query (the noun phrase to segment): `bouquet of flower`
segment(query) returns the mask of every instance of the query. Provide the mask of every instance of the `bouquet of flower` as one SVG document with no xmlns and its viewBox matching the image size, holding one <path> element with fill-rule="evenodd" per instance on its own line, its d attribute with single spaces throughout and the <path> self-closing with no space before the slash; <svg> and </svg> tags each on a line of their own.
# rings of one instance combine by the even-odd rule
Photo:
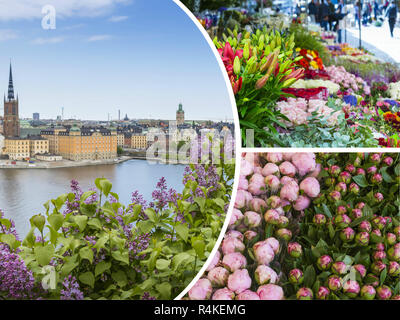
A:
<svg viewBox="0 0 400 320">
<path fill-rule="evenodd" d="M 313 80 L 306 80 L 300 79 L 290 86 L 292 87 L 290 88 L 304 89 L 319 88 L 323 87 L 328 89 L 329 95 L 334 95 L 339 91 L 340 87 L 338 84 L 329 80 L 323 80 L 319 79 Z"/>
<path fill-rule="evenodd" d="M 389 84 L 388 93 L 391 98 L 391 99 L 396 100 L 400 100 L 400 81 L 398 82 Z"/>
<path fill-rule="evenodd" d="M 340 85 L 341 89 L 351 93 L 354 92 L 358 93 L 362 93 L 366 95 L 370 95 L 370 88 L 367 84 L 363 79 L 352 74 L 346 71 L 343 66 L 337 67 L 333 65 L 326 68 L 326 70 L 330 77 L 333 82 Z"/>
</svg>

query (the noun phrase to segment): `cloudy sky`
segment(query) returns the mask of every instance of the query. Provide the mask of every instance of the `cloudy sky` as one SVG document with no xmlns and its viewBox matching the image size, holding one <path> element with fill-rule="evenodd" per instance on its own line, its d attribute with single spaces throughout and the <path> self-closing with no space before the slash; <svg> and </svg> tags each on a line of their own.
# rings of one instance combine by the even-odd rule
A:
<svg viewBox="0 0 400 320">
<path fill-rule="evenodd" d="M 32 117 L 32 112 L 39 112 L 42 118 L 54 118 L 61 113 L 62 106 L 66 118 L 107 120 L 109 112 L 112 119 L 117 119 L 119 108 L 122 115 L 128 114 L 130 118 L 153 118 L 174 119 L 178 103 L 182 102 L 188 119 L 207 119 L 216 120 L 233 118 L 228 94 L 224 80 L 215 57 L 201 33 L 186 14 L 171 0 L 0 0 L 0 91 L 7 91 L 9 63 L 12 59 L 15 91 L 20 95 L 20 117 Z M 51 4 L 56 8 L 56 29 L 46 30 L 42 28 L 43 6 Z M 4 113 L 1 104 L 0 113 Z"/>
</svg>

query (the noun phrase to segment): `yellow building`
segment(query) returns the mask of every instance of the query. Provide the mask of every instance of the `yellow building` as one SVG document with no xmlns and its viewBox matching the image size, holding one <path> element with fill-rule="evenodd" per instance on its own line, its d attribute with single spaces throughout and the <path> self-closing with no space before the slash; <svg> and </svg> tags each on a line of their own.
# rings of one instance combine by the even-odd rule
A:
<svg viewBox="0 0 400 320">
<path fill-rule="evenodd" d="M 134 149 L 147 149 L 148 144 L 147 139 L 147 135 L 141 134 L 133 134 L 131 137 L 131 148 Z"/>
<path fill-rule="evenodd" d="M 115 129 L 108 130 L 103 128 L 99 129 L 91 129 L 85 128 L 79 129 L 75 124 L 72 128 L 64 132 L 59 132 L 58 137 L 58 154 L 62 156 L 63 158 L 75 161 L 84 160 L 100 160 L 113 159 L 117 158 L 117 133 Z"/>
<path fill-rule="evenodd" d="M 49 152 L 49 145 L 48 141 L 43 138 L 39 137 L 29 137 L 27 138 L 8 138 L 4 140 L 5 154 L 7 154 L 11 160 L 22 160 L 33 157 L 38 154 L 45 154 Z"/>
<path fill-rule="evenodd" d="M 123 145 L 124 147 L 124 134 L 122 132 L 118 132 L 117 135 L 117 145 L 122 147 Z"/>
<path fill-rule="evenodd" d="M 59 148 L 58 143 L 59 141 L 58 136 L 60 132 L 65 132 L 67 128 L 61 127 L 54 127 L 56 128 L 51 128 L 44 130 L 41 131 L 41 136 L 45 139 L 49 141 L 49 153 L 54 154 L 58 154 L 59 152 Z"/>
</svg>

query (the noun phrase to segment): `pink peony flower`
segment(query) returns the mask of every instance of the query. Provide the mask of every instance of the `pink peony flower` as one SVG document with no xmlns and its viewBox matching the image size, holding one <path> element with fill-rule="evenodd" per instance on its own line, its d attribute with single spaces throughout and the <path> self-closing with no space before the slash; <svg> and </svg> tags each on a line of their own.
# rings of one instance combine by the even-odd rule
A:
<svg viewBox="0 0 400 320">
<path fill-rule="evenodd" d="M 238 252 L 234 252 L 226 255 L 223 257 L 222 262 L 223 266 L 229 270 L 229 271 L 233 272 L 239 269 L 244 268 L 247 266 L 247 261 L 245 256 Z"/>
<path fill-rule="evenodd" d="M 234 208 L 232 212 L 232 213 L 229 224 L 230 226 L 234 226 L 239 224 L 242 220 L 244 216 L 241 211 L 235 208 Z"/>
<path fill-rule="evenodd" d="M 279 167 L 274 163 L 267 163 L 262 170 L 262 175 L 266 177 L 266 176 L 279 174 Z"/>
<path fill-rule="evenodd" d="M 219 263 L 221 255 L 219 251 L 217 251 L 208 267 L 207 268 L 206 270 L 207 272 L 211 270 Z"/>
<path fill-rule="evenodd" d="M 242 252 L 245 250 L 245 246 L 242 241 L 237 238 L 231 237 L 227 237 L 229 238 L 224 239 L 221 246 L 223 254 L 226 255 L 230 253 L 238 252 Z"/>
<path fill-rule="evenodd" d="M 259 265 L 255 271 L 255 278 L 258 284 L 261 285 L 270 283 L 273 284 L 277 282 L 278 278 L 278 276 L 274 270 L 268 266 L 264 265 Z"/>
<path fill-rule="evenodd" d="M 266 177 L 265 178 L 265 184 L 270 188 L 272 192 L 276 192 L 279 188 L 280 184 L 280 182 L 279 178 L 274 175 L 270 175 Z"/>
<path fill-rule="evenodd" d="M 263 285 L 258 288 L 257 293 L 259 296 L 261 300 L 283 300 L 284 298 L 284 294 L 283 290 L 280 286 L 273 284 L 266 284 L 268 285 Z"/>
<path fill-rule="evenodd" d="M 227 288 L 224 288 L 216 290 L 212 297 L 212 300 L 232 300 L 236 297 L 235 296 L 234 292 L 233 292 Z"/>
<path fill-rule="evenodd" d="M 266 157 L 266 158 L 268 162 L 277 163 L 281 162 L 283 158 L 282 153 L 268 153 Z"/>
<path fill-rule="evenodd" d="M 262 219 L 261 215 L 259 213 L 252 211 L 246 211 L 244 215 L 244 222 L 248 227 L 253 228 L 260 226 Z"/>
<path fill-rule="evenodd" d="M 262 264 L 267 265 L 274 259 L 275 253 L 274 255 L 274 251 L 271 247 L 270 244 L 265 241 L 261 241 L 254 244 L 253 249 L 255 257 L 258 263 L 258 264 Z"/>
<path fill-rule="evenodd" d="M 252 281 L 250 277 L 247 269 L 244 269 L 240 270 L 236 270 L 233 274 L 229 275 L 227 287 L 232 291 L 238 294 L 250 288 L 251 286 Z"/>
<path fill-rule="evenodd" d="M 211 296 L 212 291 L 212 287 L 211 283 L 207 278 L 203 278 L 198 280 L 194 286 L 189 290 L 188 295 L 191 301 L 192 300 L 208 300 Z"/>
<path fill-rule="evenodd" d="M 263 199 L 259 198 L 253 198 L 250 202 L 250 206 L 249 204 L 250 209 L 256 212 L 261 213 L 266 209 L 267 205 L 265 201 Z"/>
<path fill-rule="evenodd" d="M 243 159 L 242 159 L 241 163 L 241 167 L 240 171 L 241 175 L 246 176 L 250 175 L 254 172 L 254 168 L 252 164 L 250 162 Z"/>
<path fill-rule="evenodd" d="M 280 163 L 279 169 L 281 173 L 282 174 L 286 176 L 293 177 L 295 176 L 296 172 L 296 167 L 290 162 L 286 161 L 281 164 Z"/>
<path fill-rule="evenodd" d="M 303 176 L 310 172 L 314 171 L 316 169 L 315 154 L 311 153 L 295 153 L 292 158 L 292 162 L 296 167 L 300 176 Z"/>
<path fill-rule="evenodd" d="M 247 190 L 249 185 L 248 181 L 245 176 L 240 176 L 239 178 L 238 189 L 241 190 Z"/>
<path fill-rule="evenodd" d="M 265 241 L 273 250 L 275 254 L 278 254 L 280 249 L 280 244 L 278 240 L 272 237 L 268 238 Z"/>
<path fill-rule="evenodd" d="M 300 190 L 303 190 L 309 197 L 314 198 L 318 196 L 320 192 L 320 185 L 317 179 L 313 177 L 307 177 L 309 178 L 305 178 L 300 184 Z"/>
<path fill-rule="evenodd" d="M 288 183 L 283 186 L 280 192 L 280 197 L 289 201 L 296 201 L 298 197 L 299 191 L 299 187 L 297 183 L 293 181 Z"/>
<path fill-rule="evenodd" d="M 310 206 L 311 202 L 311 200 L 306 196 L 300 195 L 293 206 L 294 209 L 298 211 L 301 211 L 306 209 Z"/>
<path fill-rule="evenodd" d="M 229 271 L 225 268 L 221 267 L 217 267 L 209 271 L 207 277 L 208 279 L 214 287 L 223 287 L 226 285 L 229 275 Z"/>
<path fill-rule="evenodd" d="M 260 300 L 260 297 L 254 292 L 250 290 L 246 290 L 237 295 L 236 299 L 239 300 Z"/>
</svg>

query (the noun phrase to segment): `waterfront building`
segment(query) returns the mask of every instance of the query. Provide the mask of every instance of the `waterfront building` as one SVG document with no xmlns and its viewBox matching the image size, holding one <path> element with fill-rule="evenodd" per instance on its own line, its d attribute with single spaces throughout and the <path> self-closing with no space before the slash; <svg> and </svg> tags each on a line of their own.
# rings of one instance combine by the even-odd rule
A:
<svg viewBox="0 0 400 320">
<path fill-rule="evenodd" d="M 182 104 L 181 102 L 179 105 L 179 107 L 176 113 L 176 121 L 178 126 L 184 124 L 185 120 L 185 115 Z"/>
<path fill-rule="evenodd" d="M 5 147 L 5 144 L 4 137 L 1 133 L 0 135 L 0 155 L 2 155 L 4 151 Z"/>
<path fill-rule="evenodd" d="M 22 160 L 29 159 L 34 157 L 38 154 L 44 154 L 49 152 L 49 144 L 47 140 L 39 136 L 32 136 L 24 138 L 16 137 L 6 138 L 4 141 L 4 154 L 8 155 L 9 159 L 14 160 Z"/>
<path fill-rule="evenodd" d="M 19 97 L 15 98 L 11 64 L 10 62 L 9 84 L 8 87 L 8 92 L 7 96 L 8 97 L 4 96 L 4 110 L 3 129 L 3 133 L 5 138 L 20 137 L 19 109 L 19 103 L 18 98 Z"/>
<path fill-rule="evenodd" d="M 148 146 L 147 135 L 143 134 L 132 134 L 131 139 L 131 146 L 129 146 L 133 149 L 147 149 Z"/>
<path fill-rule="evenodd" d="M 36 157 L 36 155 L 41 154 L 45 154 L 49 153 L 49 141 L 40 136 L 36 136 L 32 137 L 28 137 L 30 146 L 30 156 L 32 157 Z"/>
<path fill-rule="evenodd" d="M 41 154 L 36 156 L 37 161 L 38 160 L 50 162 L 60 161 L 62 160 L 62 156 L 58 155 L 51 154 L 47 153 L 49 154 Z"/>
<path fill-rule="evenodd" d="M 101 128 L 97 129 L 93 128 L 80 128 L 76 125 L 73 125 L 69 130 L 58 132 L 58 154 L 62 156 L 63 158 L 75 161 L 84 160 L 100 160 L 113 159 L 117 158 L 117 131 L 113 128 L 109 129 Z"/>
<path fill-rule="evenodd" d="M 41 131 L 41 136 L 47 140 L 49 141 L 49 153 L 52 154 L 59 154 L 59 141 L 58 137 L 60 132 L 65 132 L 67 129 L 65 127 L 57 126 L 58 127 L 54 127 L 46 129 Z"/>
<path fill-rule="evenodd" d="M 122 131 L 118 131 L 117 134 L 117 146 L 119 146 L 123 147 L 124 145 L 124 133 Z"/>
</svg>

